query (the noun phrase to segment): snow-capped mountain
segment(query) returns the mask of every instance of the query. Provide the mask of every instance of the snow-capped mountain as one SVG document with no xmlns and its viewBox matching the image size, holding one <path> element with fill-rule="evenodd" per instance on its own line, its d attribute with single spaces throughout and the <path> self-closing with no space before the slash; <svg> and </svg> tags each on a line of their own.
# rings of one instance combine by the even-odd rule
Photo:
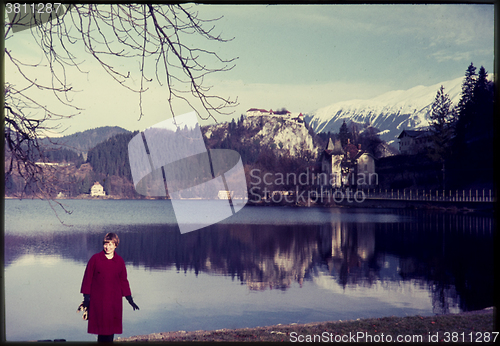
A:
<svg viewBox="0 0 500 346">
<path fill-rule="evenodd" d="M 366 100 L 355 100 L 339 102 L 312 112 L 306 115 L 305 119 L 316 133 L 325 132 L 337 132 L 345 119 L 347 124 L 351 121 L 362 124 L 368 123 L 380 130 L 380 138 L 390 143 L 405 129 L 413 129 L 428 126 L 429 115 L 438 90 L 442 84 L 449 96 L 455 106 L 460 99 L 463 77 L 455 79 L 430 86 L 417 86 L 407 90 L 390 91 L 374 98 Z"/>
</svg>

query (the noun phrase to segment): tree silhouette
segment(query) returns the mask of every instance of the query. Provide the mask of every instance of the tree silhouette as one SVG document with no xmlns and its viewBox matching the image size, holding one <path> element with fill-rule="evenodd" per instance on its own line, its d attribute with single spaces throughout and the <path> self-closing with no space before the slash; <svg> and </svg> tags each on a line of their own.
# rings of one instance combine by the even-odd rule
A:
<svg viewBox="0 0 500 346">
<path fill-rule="evenodd" d="M 348 140 L 352 138 L 351 133 L 350 133 L 344 120 L 339 130 L 339 138 L 341 142 L 342 147 L 344 147 L 348 144 Z"/>
<path fill-rule="evenodd" d="M 443 188 L 445 188 L 445 163 L 450 154 L 451 142 L 454 135 L 454 122 L 456 118 L 456 112 L 453 106 L 449 95 L 444 92 L 444 86 L 441 86 L 437 93 L 434 103 L 432 105 L 429 124 L 430 137 L 432 144 L 428 149 L 428 156 L 434 161 L 438 161 L 442 163 L 443 183 Z"/>
<path fill-rule="evenodd" d="M 223 42 L 229 41 L 214 33 L 213 22 L 220 18 L 203 20 L 196 11 L 183 5 L 137 4 L 75 4 L 67 11 L 35 25 L 26 24 L 26 30 L 30 30 L 33 40 L 43 54 L 43 61 L 36 64 L 30 64 L 15 55 L 9 47 L 17 27 L 23 25 L 17 13 L 4 23 L 5 61 L 24 79 L 24 85 L 15 85 L 8 81 L 4 84 L 5 129 L 5 183 L 15 173 L 25 180 L 27 186 L 36 186 L 37 193 L 49 198 L 49 188 L 42 183 L 43 170 L 34 161 L 35 156 L 44 161 L 43 148 L 40 143 L 42 132 L 49 130 L 59 130 L 62 120 L 78 115 L 82 108 L 70 101 L 73 90 L 68 76 L 71 69 L 82 72 L 80 63 L 89 57 L 95 59 L 106 73 L 122 86 L 138 95 L 139 119 L 143 116 L 143 95 L 154 81 L 161 86 L 166 84 L 166 95 L 171 113 L 175 115 L 173 100 L 180 100 L 190 105 L 203 119 L 214 118 L 220 114 L 231 114 L 226 109 L 236 105 L 235 101 L 210 93 L 211 87 L 206 85 L 205 79 L 209 74 L 231 70 L 234 66 L 235 59 L 223 59 L 216 52 L 192 46 L 190 39 L 195 35 L 208 41 Z M 58 103 L 58 109 L 46 106 L 45 99 L 48 95 L 54 95 Z M 34 69 L 47 71 L 50 77 L 45 80 L 36 79 Z M 138 62 L 136 70 L 131 72 L 124 61 Z M 88 56 L 78 56 L 74 54 L 79 48 L 85 50 Z M 38 96 L 33 98 L 32 90 L 39 90 Z M 138 86 L 134 87 L 135 80 Z"/>
<path fill-rule="evenodd" d="M 441 160 L 445 158 L 447 150 L 450 146 L 453 135 L 453 128 L 456 117 L 456 111 L 453 106 L 449 95 L 444 92 L 444 88 L 442 85 L 437 93 L 434 103 L 432 104 L 429 124 L 429 129 L 431 133 L 431 139 L 434 144 L 430 153 L 431 158 L 435 160 Z"/>
<path fill-rule="evenodd" d="M 491 187 L 493 180 L 493 162 L 492 151 L 494 146 L 493 137 L 494 128 L 493 124 L 494 96 L 495 84 L 487 79 L 487 73 L 482 65 L 477 75 L 476 69 L 471 62 L 466 72 L 462 88 L 462 94 L 457 108 L 458 112 L 452 149 L 452 160 L 454 184 L 458 187 L 462 188 L 474 185 L 478 186 Z"/>
<path fill-rule="evenodd" d="M 461 98 L 457 106 L 458 118 L 456 122 L 456 131 L 455 144 L 457 151 L 462 152 L 466 150 L 466 138 L 468 130 L 474 120 L 472 102 L 474 95 L 474 90 L 477 77 L 476 70 L 472 62 L 467 68 L 464 80 L 462 84 L 462 89 Z"/>
</svg>

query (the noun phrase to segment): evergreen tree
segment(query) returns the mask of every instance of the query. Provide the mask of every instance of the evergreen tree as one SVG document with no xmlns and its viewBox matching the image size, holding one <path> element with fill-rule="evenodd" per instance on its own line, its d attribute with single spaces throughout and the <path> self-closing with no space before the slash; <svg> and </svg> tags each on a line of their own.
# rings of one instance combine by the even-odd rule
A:
<svg viewBox="0 0 500 346">
<path fill-rule="evenodd" d="M 453 107 L 449 95 L 444 92 L 444 88 L 442 85 L 437 93 L 434 103 L 432 104 L 432 108 L 430 116 L 429 127 L 433 144 L 429 150 L 429 154 L 432 159 L 436 161 L 443 161 L 448 154 L 452 138 L 454 134 L 453 131 L 453 124 L 455 117 L 456 111 Z"/>
<path fill-rule="evenodd" d="M 487 80 L 487 73 L 482 65 L 479 71 L 479 75 L 475 73 L 476 69 L 471 62 L 467 70 L 462 87 L 461 99 L 457 107 L 458 117 L 456 123 L 453 147 L 453 158 L 452 162 L 454 183 L 456 188 L 491 187 L 493 183 L 493 117 L 494 95 L 494 84 Z"/>
<path fill-rule="evenodd" d="M 350 123 L 351 131 L 350 129 L 351 134 L 350 138 L 352 144 L 356 145 L 358 144 L 359 134 L 358 127 L 356 123 L 352 121 Z"/>
<path fill-rule="evenodd" d="M 108 174 L 104 180 L 104 184 L 103 188 L 107 195 L 112 195 L 111 186 L 111 180 L 109 175 Z"/>
<path fill-rule="evenodd" d="M 93 180 L 91 176 L 91 174 L 89 174 L 85 176 L 83 180 L 81 180 L 79 185 L 79 189 L 78 193 L 81 194 L 89 194 L 90 192 L 91 187 L 93 184 Z"/>
<path fill-rule="evenodd" d="M 442 170 L 443 176 L 442 180 L 443 188 L 445 188 L 445 175 L 446 161 L 450 155 L 451 141 L 454 134 L 453 130 L 455 117 L 455 110 L 452 105 L 449 95 L 444 92 L 444 86 L 441 86 L 437 93 L 434 103 L 432 105 L 432 110 L 430 116 L 429 127 L 432 144 L 428 149 L 428 156 L 434 161 L 438 161 L 442 163 Z"/>
<path fill-rule="evenodd" d="M 482 65 L 481 67 L 474 87 L 473 98 L 471 102 L 471 112 L 475 120 L 473 123 L 470 130 L 470 138 L 476 138 L 481 137 L 487 134 L 491 136 L 493 135 L 493 113 L 494 99 L 493 84 L 487 80 L 488 74 Z"/>
<path fill-rule="evenodd" d="M 457 107 L 458 115 L 457 124 L 456 122 L 457 130 L 457 141 L 464 143 L 465 139 L 464 137 L 467 130 L 471 123 L 473 118 L 472 109 L 472 102 L 474 95 L 474 91 L 477 77 L 476 70 L 472 62 L 466 70 L 465 78 L 462 85 L 462 89 L 461 98 L 459 102 Z"/>
<path fill-rule="evenodd" d="M 474 169 L 473 175 L 475 180 L 482 185 L 487 182 L 492 185 L 493 177 L 493 149 L 494 145 L 493 138 L 493 121 L 494 99 L 493 84 L 487 80 L 487 73 L 482 65 L 481 67 L 474 88 L 470 109 L 470 120 L 465 137 L 469 162 Z"/>
<path fill-rule="evenodd" d="M 459 111 L 462 113 L 464 112 L 472 99 L 477 77 L 476 68 L 471 61 L 471 63 L 467 69 L 465 74 L 465 78 L 462 85 L 462 89 L 461 98 L 458 104 Z"/>
<path fill-rule="evenodd" d="M 138 133 L 137 131 L 133 133 L 128 133 L 118 134 L 99 144 L 89 151 L 87 160 L 91 165 L 96 173 L 107 175 L 116 175 L 127 178 L 125 179 L 132 180 L 129 162 L 128 159 L 128 142 Z"/>
<path fill-rule="evenodd" d="M 357 144 L 361 144 L 361 149 L 373 155 L 374 157 L 379 158 L 382 154 L 382 148 L 381 144 L 383 143 L 379 136 L 379 130 L 369 124 L 364 124 L 364 130 L 359 134 Z"/>
<path fill-rule="evenodd" d="M 339 130 L 339 137 L 342 147 L 344 147 L 347 145 L 348 141 L 351 137 L 351 135 L 345 122 L 345 119 Z"/>
</svg>

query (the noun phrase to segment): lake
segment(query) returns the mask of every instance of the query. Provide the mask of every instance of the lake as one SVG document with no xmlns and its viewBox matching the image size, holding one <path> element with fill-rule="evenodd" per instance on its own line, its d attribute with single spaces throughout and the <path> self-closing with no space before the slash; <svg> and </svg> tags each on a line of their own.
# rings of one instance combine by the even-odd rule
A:
<svg viewBox="0 0 500 346">
<path fill-rule="evenodd" d="M 140 310 L 134 312 L 124 298 L 123 333 L 114 338 L 159 332 L 205 330 L 389 316 L 428 315 L 476 310 L 493 306 L 493 239 L 495 223 L 492 215 L 440 213 L 435 211 L 395 209 L 261 207 L 247 205 L 240 212 L 217 224 L 181 235 L 170 202 L 163 200 L 60 200 L 72 213 L 67 215 L 59 206 L 38 200 L 5 200 L 5 300 L 7 341 L 62 339 L 69 341 L 96 341 L 96 335 L 87 334 L 87 323 L 75 312 L 82 299 L 80 287 L 86 263 L 93 254 L 102 250 L 102 240 L 106 232 L 116 232 L 121 239 L 117 252 L 126 262 L 132 294 Z M 196 213 L 202 206 L 196 201 L 182 201 Z"/>
</svg>

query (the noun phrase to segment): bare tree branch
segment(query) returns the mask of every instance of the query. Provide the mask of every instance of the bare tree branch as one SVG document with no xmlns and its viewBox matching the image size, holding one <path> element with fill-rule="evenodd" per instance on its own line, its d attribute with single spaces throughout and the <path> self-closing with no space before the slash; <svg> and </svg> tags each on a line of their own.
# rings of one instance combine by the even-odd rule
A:
<svg viewBox="0 0 500 346">
<path fill-rule="evenodd" d="M 175 117 L 174 101 L 179 100 L 188 104 L 197 111 L 201 119 L 216 119 L 217 115 L 230 114 L 230 108 L 237 105 L 236 101 L 211 93 L 211 86 L 206 86 L 206 77 L 214 73 L 229 71 L 234 68 L 236 59 L 223 59 L 216 52 L 186 43 L 194 36 L 203 38 L 205 42 L 229 42 L 214 33 L 216 19 L 201 19 L 196 11 L 183 5 L 137 4 L 109 4 L 105 5 L 79 4 L 72 6 L 70 10 L 58 15 L 54 14 L 48 21 L 28 26 L 33 39 L 42 52 L 42 61 L 34 64 L 25 62 L 15 57 L 13 51 L 7 48 L 16 34 L 12 29 L 19 19 L 18 15 L 4 23 L 5 57 L 26 83 L 19 87 L 8 81 L 4 84 L 5 132 L 5 183 L 13 173 L 25 179 L 25 193 L 51 198 L 50 180 L 45 167 L 41 167 L 37 162 L 44 162 L 44 149 L 41 145 L 41 136 L 47 132 L 60 130 L 64 120 L 80 114 L 82 109 L 71 100 L 71 93 L 76 92 L 68 79 L 68 72 L 70 68 L 86 74 L 81 67 L 86 58 L 75 53 L 80 49 L 97 61 L 104 71 L 123 87 L 138 95 L 139 119 L 145 116 L 143 108 L 143 94 L 147 92 L 154 80 L 161 86 L 165 87 L 170 110 Z M 51 93 L 64 110 L 55 110 L 45 104 L 45 93 Z M 51 77 L 42 81 L 33 77 L 35 67 L 39 71 L 48 71 Z M 137 70 L 128 70 L 128 65 L 123 60 L 137 62 Z M 134 86 L 133 80 L 139 80 L 138 86 Z"/>
</svg>

